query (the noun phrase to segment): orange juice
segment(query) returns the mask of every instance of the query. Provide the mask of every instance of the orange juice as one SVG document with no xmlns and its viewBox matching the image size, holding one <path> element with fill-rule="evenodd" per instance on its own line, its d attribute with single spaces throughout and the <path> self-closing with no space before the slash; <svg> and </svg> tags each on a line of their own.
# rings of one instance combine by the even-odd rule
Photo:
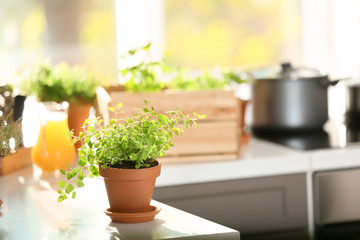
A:
<svg viewBox="0 0 360 240">
<path fill-rule="evenodd" d="M 49 112 L 46 116 L 42 118 L 42 122 L 40 127 L 40 131 L 37 143 L 32 149 L 32 153 L 31 153 L 33 162 L 44 171 L 53 171 L 57 169 L 67 169 L 67 163 L 70 167 L 73 162 L 75 157 L 75 148 L 72 144 L 71 139 L 69 135 L 69 130 L 67 120 L 67 113 L 61 112 Z"/>
</svg>

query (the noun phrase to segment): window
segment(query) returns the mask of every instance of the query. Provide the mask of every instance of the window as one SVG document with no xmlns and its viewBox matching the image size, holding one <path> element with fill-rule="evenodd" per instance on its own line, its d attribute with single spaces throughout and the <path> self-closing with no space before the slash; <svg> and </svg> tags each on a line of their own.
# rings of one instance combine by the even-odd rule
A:
<svg viewBox="0 0 360 240">
<path fill-rule="evenodd" d="M 285 60 L 289 60 L 296 63 L 300 62 L 301 52 L 301 28 L 300 1 L 274 0 L 165 0 L 166 24 L 166 49 L 171 60 L 177 64 L 193 67 L 210 67 L 214 65 L 256 67 L 278 63 Z"/>
<path fill-rule="evenodd" d="M 20 66 L 41 59 L 50 58 L 53 64 L 65 61 L 72 65 L 77 64 L 85 65 L 96 73 L 101 74 L 102 78 L 106 80 L 114 79 L 116 75 L 116 51 L 115 28 L 115 17 L 113 4 L 113 0 L 54 0 L 48 1 L 26 0 L 2 0 L 0 3 L 0 49 L 1 53 L 0 58 L 0 79 L 8 81 L 13 76 Z"/>
</svg>

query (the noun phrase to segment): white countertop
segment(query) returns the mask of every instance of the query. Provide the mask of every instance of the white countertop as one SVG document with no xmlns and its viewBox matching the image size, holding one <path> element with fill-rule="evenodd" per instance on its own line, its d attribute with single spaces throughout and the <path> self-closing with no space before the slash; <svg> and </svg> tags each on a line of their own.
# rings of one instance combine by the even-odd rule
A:
<svg viewBox="0 0 360 240">
<path fill-rule="evenodd" d="M 312 152 L 310 156 L 311 158 L 311 167 L 312 171 L 322 171 L 339 169 L 356 168 L 360 168 L 360 143 L 355 143 L 357 144 L 352 144 L 344 148 L 326 150 L 316 151 Z"/>
<path fill-rule="evenodd" d="M 248 144 L 242 146 L 242 155 L 238 160 L 203 162 L 199 163 L 169 163 L 163 162 L 163 166 L 161 175 L 158 179 L 156 185 L 158 187 L 209 182 L 238 179 L 302 173 L 311 173 L 319 171 L 360 167 L 360 143 L 355 143 L 343 148 L 314 150 L 305 151 L 292 149 L 287 147 L 258 139 L 252 138 Z"/>
<path fill-rule="evenodd" d="M 161 239 L 219 239 L 240 240 L 239 232 L 155 201 L 152 201 L 152 205 L 160 206 L 162 209 L 152 222 L 133 224 L 124 224 L 112 222 L 110 218 L 102 212 L 108 207 L 107 196 L 103 181 L 99 178 L 95 179 L 86 179 L 84 188 L 77 190 L 77 199 L 64 201 L 63 203 L 57 203 L 57 182 L 60 178 L 53 175 L 40 175 L 30 167 L 8 175 L 0 177 L 0 198 L 4 201 L 0 213 L 0 240 L 20 240 L 71 239 L 81 240 L 104 239 L 138 240 Z"/>
<path fill-rule="evenodd" d="M 133 239 L 193 239 L 239 239 L 239 232 L 206 220 L 155 201 L 151 204 L 160 206 L 162 210 L 156 217 L 154 221 L 137 224 L 127 224 L 113 223 L 102 211 L 108 207 L 104 185 L 102 179 L 86 179 L 85 183 L 92 186 L 91 192 L 87 187 L 78 190 L 77 199 L 68 201 L 61 204 L 56 203 L 57 193 L 55 192 L 57 188 L 56 184 L 59 179 L 51 175 L 41 176 L 31 168 L 27 168 L 2 177 L 0 177 L 0 196 L 5 202 L 0 213 L 0 239 Z M 265 141 L 253 138 L 248 144 L 243 146 L 242 156 L 237 160 L 200 163 L 169 163 L 163 162 L 161 175 L 157 180 L 156 186 L 159 187 L 238 179 L 305 173 L 309 176 L 316 171 L 322 171 L 360 167 L 360 143 L 352 144 L 344 148 L 306 151 L 296 150 Z M 311 219 L 311 208 L 308 213 Z"/>
</svg>

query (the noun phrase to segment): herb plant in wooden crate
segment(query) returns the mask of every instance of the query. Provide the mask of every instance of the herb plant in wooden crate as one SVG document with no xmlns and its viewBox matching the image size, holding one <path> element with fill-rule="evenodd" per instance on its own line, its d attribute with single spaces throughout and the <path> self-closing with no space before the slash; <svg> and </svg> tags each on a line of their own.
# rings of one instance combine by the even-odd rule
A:
<svg viewBox="0 0 360 240">
<path fill-rule="evenodd" d="M 12 89 L 9 85 L 0 86 L 0 175 L 10 172 L 22 167 L 27 164 L 21 159 L 13 158 L 9 155 L 17 154 L 16 153 L 22 142 L 22 137 L 21 124 L 20 119 L 14 121 L 13 114 L 13 106 L 14 98 L 11 93 L 12 93 Z M 0 196 L 0 209 L 3 201 Z"/>
<path fill-rule="evenodd" d="M 122 57 L 136 64 L 120 70 L 125 80 L 126 91 L 114 91 L 110 89 L 98 88 L 97 93 L 99 109 L 106 123 L 114 114 L 108 111 L 108 107 L 113 107 L 119 102 L 123 102 L 125 106 L 129 108 L 142 106 L 141 99 L 146 99 L 156 105 L 158 111 L 179 107 L 184 113 L 189 114 L 193 112 L 206 113 L 207 119 L 199 121 L 199 127 L 193 131 L 186 132 L 181 138 L 175 137 L 174 141 L 176 146 L 168 151 L 166 161 L 178 162 L 193 161 L 216 161 L 237 159 L 240 153 L 241 121 L 240 101 L 235 95 L 234 91 L 229 90 L 229 84 L 235 82 L 240 84 L 245 82 L 241 75 L 226 69 L 219 69 L 214 75 L 212 71 L 205 70 L 194 73 L 188 70 L 169 66 L 165 58 L 155 60 L 150 57 L 150 44 L 142 48 L 131 50 Z M 138 54 L 139 61 L 131 61 Z"/>
<path fill-rule="evenodd" d="M 84 143 L 79 151 L 79 157 L 78 166 L 69 171 L 61 170 L 67 177 L 67 181 L 61 181 L 57 184 L 63 189 L 59 191 L 58 203 L 65 200 L 69 194 L 75 199 L 76 195 L 74 185 L 80 187 L 84 186 L 83 179 L 88 171 L 90 177 L 101 175 L 104 179 L 109 201 L 110 207 L 106 212 L 114 221 L 125 222 L 139 222 L 152 220 L 160 209 L 150 206 L 156 178 L 160 175 L 161 163 L 157 160 L 164 156 L 166 151 L 173 146 L 173 135 L 180 135 L 183 131 L 196 124 L 196 119 L 205 117 L 195 114 L 191 117 L 182 113 L 179 109 L 162 114 L 156 113 L 153 107 L 148 107 L 145 100 L 145 107 L 137 108 L 131 117 L 121 118 L 112 118 L 108 124 L 102 127 L 102 121 L 100 117 L 87 121 L 84 126 L 87 130 L 75 139 Z M 123 114 L 121 108 L 123 104 L 119 104 L 114 108 L 109 109 L 117 115 Z"/>
<path fill-rule="evenodd" d="M 12 161 L 20 160 L 15 158 L 9 159 L 11 154 L 15 154 L 21 142 L 21 133 L 17 127 L 18 122 L 9 121 L 12 116 L 13 118 L 12 112 L 5 117 L 2 114 L 0 117 L 0 175 L 12 171 L 15 167 L 15 169 L 19 168 L 19 163 L 11 164 L 11 160 Z M 0 197 L 0 209 L 3 202 Z M 0 113 L 4 113 L 1 111 L 0 109 Z M 2 165 L 6 165 L 5 167 Z"/>
<path fill-rule="evenodd" d="M 26 148 L 22 146 L 22 128 L 21 117 L 17 116 L 15 119 L 15 114 L 14 107 L 15 98 L 13 95 L 13 89 L 10 85 L 0 86 L 0 175 L 4 175 L 19 169 L 27 166 L 31 164 L 30 153 L 30 148 Z M 19 113 L 20 115 L 23 113 Z"/>
</svg>

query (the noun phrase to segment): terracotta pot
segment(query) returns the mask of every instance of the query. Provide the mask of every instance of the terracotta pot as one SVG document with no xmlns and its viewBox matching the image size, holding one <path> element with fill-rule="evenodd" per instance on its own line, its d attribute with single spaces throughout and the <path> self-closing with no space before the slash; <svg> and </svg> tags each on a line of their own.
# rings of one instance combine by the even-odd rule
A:
<svg viewBox="0 0 360 240">
<path fill-rule="evenodd" d="M 82 126 L 84 122 L 87 118 L 89 118 L 90 109 L 92 105 L 84 101 L 80 100 L 77 100 L 70 103 L 68 115 L 68 122 L 69 128 L 70 130 L 74 130 L 74 135 L 78 137 L 80 132 L 83 131 Z M 75 145 L 77 149 L 81 147 L 81 142 L 77 142 Z"/>
<path fill-rule="evenodd" d="M 99 166 L 100 174 L 104 179 L 111 211 L 119 213 L 135 213 L 148 212 L 150 207 L 150 201 L 151 201 L 155 185 L 156 178 L 160 175 L 161 169 L 160 161 L 157 166 L 148 168 L 138 169 L 127 169 L 109 168 L 103 169 Z"/>
</svg>

